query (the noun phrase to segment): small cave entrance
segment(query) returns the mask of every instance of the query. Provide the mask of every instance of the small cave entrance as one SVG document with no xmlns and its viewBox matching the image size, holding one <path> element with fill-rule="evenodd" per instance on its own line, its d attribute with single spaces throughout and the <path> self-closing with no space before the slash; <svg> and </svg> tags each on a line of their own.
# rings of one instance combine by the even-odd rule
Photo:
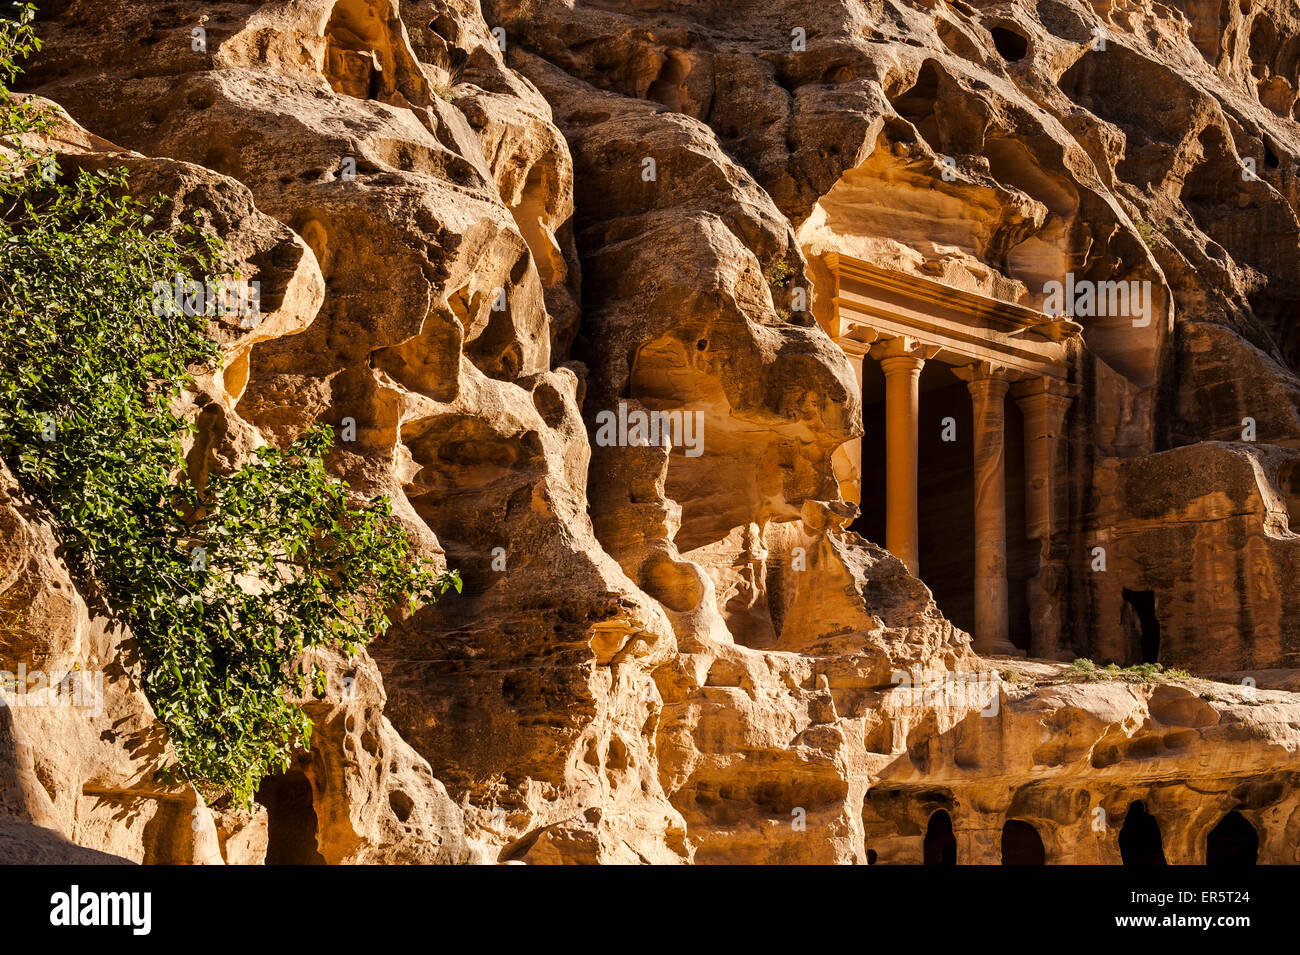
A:
<svg viewBox="0 0 1300 955">
<path fill-rule="evenodd" d="M 1156 600 L 1154 591 L 1122 589 L 1124 604 L 1122 619 L 1127 641 L 1129 663 L 1159 663 L 1160 639 L 1160 626 L 1156 612 Z"/>
<path fill-rule="evenodd" d="M 1003 26 L 991 28 L 991 33 L 995 48 L 1001 57 L 1008 62 L 1018 62 L 1026 56 L 1028 49 L 1028 39 L 1021 34 Z"/>
<path fill-rule="evenodd" d="M 1003 826 L 1001 840 L 1001 856 L 1003 865 L 1045 865 L 1045 849 L 1041 838 L 1033 825 L 1021 820 L 1008 820 Z"/>
<path fill-rule="evenodd" d="M 317 848 L 318 819 L 314 809 L 311 783 L 302 771 L 292 770 L 285 773 L 264 778 L 255 797 L 257 802 L 268 810 L 268 842 L 265 865 L 323 865 L 327 863 Z"/>
<path fill-rule="evenodd" d="M 923 849 L 923 864 L 928 866 L 933 865 L 956 865 L 957 857 L 957 847 L 950 815 L 945 809 L 935 810 L 929 818 Z"/>
<path fill-rule="evenodd" d="M 1252 866 L 1257 864 L 1259 841 L 1258 833 L 1255 828 L 1240 812 L 1233 810 L 1226 814 L 1206 837 L 1206 865 Z"/>
<path fill-rule="evenodd" d="M 1163 849 L 1161 832 L 1157 820 L 1147 812 L 1143 802 L 1135 801 L 1129 807 L 1118 840 L 1123 864 L 1131 866 L 1158 866 L 1167 864 Z"/>
</svg>

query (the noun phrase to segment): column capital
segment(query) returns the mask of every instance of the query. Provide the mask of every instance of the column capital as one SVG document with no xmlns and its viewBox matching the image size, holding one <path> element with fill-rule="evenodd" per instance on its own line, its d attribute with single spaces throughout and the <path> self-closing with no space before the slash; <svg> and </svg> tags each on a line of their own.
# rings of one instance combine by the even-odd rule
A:
<svg viewBox="0 0 1300 955">
<path fill-rule="evenodd" d="M 979 360 L 966 365 L 952 368 L 953 373 L 960 379 L 970 384 L 979 381 L 999 381 L 1004 382 L 1009 386 L 1012 380 L 1014 373 L 1006 366 L 993 361 Z"/>
<path fill-rule="evenodd" d="M 1064 399 L 1067 403 L 1081 392 L 1081 386 L 1058 379 L 1045 376 L 1038 376 L 1018 382 L 1012 388 L 1013 397 L 1019 402 L 1040 398 L 1053 398 Z"/>
<path fill-rule="evenodd" d="M 1011 372 L 1004 366 L 989 361 L 978 361 L 969 365 L 953 368 L 953 373 L 960 379 L 966 382 L 968 390 L 972 396 L 987 395 L 1000 398 L 1006 396 L 1011 384 Z"/>
<path fill-rule="evenodd" d="M 934 357 L 940 351 L 939 346 L 928 345 L 911 336 L 898 336 L 876 342 L 871 348 L 871 355 L 882 362 L 882 367 L 885 360 L 893 358 L 906 358 L 915 361 L 918 369 L 924 361 Z"/>
<path fill-rule="evenodd" d="M 1039 377 L 1016 383 L 1012 389 L 1012 395 L 1025 417 L 1027 427 L 1044 427 L 1055 436 L 1055 432 L 1062 426 L 1066 412 L 1081 389 L 1078 385 L 1051 378 Z"/>
<path fill-rule="evenodd" d="M 872 350 L 872 343 L 877 338 L 874 330 L 863 327 L 855 327 L 852 333 L 852 337 L 845 335 L 837 338 L 836 342 L 844 353 L 852 358 L 861 359 L 865 358 Z"/>
</svg>

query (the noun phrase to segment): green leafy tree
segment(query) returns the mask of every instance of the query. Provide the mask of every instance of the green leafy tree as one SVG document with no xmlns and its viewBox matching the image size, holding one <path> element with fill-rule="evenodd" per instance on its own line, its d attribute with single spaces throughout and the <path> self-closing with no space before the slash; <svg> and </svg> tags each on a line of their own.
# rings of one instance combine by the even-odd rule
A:
<svg viewBox="0 0 1300 955">
<path fill-rule="evenodd" d="M 461 582 L 416 556 L 383 497 L 356 504 L 346 485 L 330 477 L 323 462 L 334 433 L 320 425 L 285 450 L 266 448 L 234 473 L 211 475 L 200 489 L 187 476 L 181 442 L 194 427 L 174 409 L 196 370 L 217 368 L 221 349 L 206 337 L 209 316 L 156 307 L 154 286 L 222 274 L 221 244 L 194 224 L 165 229 L 147 206 L 128 196 L 124 170 L 50 175 L 51 164 L 14 137 L 44 128 L 48 119 L 31 102 L 8 91 L 21 59 L 39 48 L 30 5 L 0 24 L 0 136 L 12 152 L 0 182 L 0 455 L 27 491 L 48 508 L 69 562 L 88 599 L 130 627 L 139 647 L 146 693 L 168 730 L 183 775 L 214 795 L 227 793 L 246 805 L 263 776 L 285 769 L 294 750 L 310 744 L 311 722 L 295 699 L 323 691 L 323 674 L 302 664 L 304 651 L 324 647 L 352 653 L 389 627 L 388 608 L 432 602 Z"/>
</svg>

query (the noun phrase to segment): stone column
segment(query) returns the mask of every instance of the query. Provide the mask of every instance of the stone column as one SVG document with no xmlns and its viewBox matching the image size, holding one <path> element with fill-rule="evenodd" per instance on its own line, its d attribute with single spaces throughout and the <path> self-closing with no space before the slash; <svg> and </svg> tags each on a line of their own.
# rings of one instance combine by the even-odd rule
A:
<svg viewBox="0 0 1300 955">
<path fill-rule="evenodd" d="M 915 339 L 904 336 L 891 339 L 873 347 L 872 355 L 879 358 L 886 381 L 886 548 L 901 560 L 913 575 L 919 575 L 919 533 L 917 489 L 919 401 L 919 376 L 925 361 L 937 352 L 936 348 L 924 345 Z"/>
<path fill-rule="evenodd" d="M 1040 542 L 1037 573 L 1028 583 L 1032 656 L 1054 659 L 1062 653 L 1062 626 L 1067 578 L 1067 563 L 1058 535 L 1067 520 L 1061 456 L 1065 416 L 1078 387 L 1056 379 L 1037 378 L 1015 384 L 1013 393 L 1024 417 L 1026 509 L 1027 537 Z"/>
<path fill-rule="evenodd" d="M 966 382 L 973 401 L 974 470 L 975 598 L 974 650 L 982 654 L 1015 654 L 1019 651 L 1009 641 L 1009 613 L 1006 544 L 1005 467 L 1005 420 L 1004 403 L 1010 384 L 1004 369 L 987 362 L 979 362 L 953 371 Z"/>
<path fill-rule="evenodd" d="M 863 439 L 859 437 L 846 442 L 833 454 L 832 461 L 843 499 L 860 506 L 862 502 L 862 477 L 864 473 L 863 448 Z M 854 370 L 860 399 L 862 395 L 864 361 L 870 349 L 870 342 L 875 336 L 874 332 L 863 329 L 855 329 L 859 333 L 865 332 L 866 341 L 841 337 L 837 341 Z"/>
<path fill-rule="evenodd" d="M 1026 528 L 1028 537 L 1039 540 L 1049 538 L 1062 523 L 1064 498 L 1060 495 L 1056 475 L 1059 440 L 1063 432 L 1065 416 L 1078 387 L 1049 378 L 1038 378 L 1016 384 L 1013 391 L 1024 418 L 1026 485 Z"/>
</svg>

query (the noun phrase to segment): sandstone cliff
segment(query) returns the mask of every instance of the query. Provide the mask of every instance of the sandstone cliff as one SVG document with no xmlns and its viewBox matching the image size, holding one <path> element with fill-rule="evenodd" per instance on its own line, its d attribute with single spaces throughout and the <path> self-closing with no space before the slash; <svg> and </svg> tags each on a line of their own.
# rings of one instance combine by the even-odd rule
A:
<svg viewBox="0 0 1300 955">
<path fill-rule="evenodd" d="M 286 445 L 316 421 L 357 426 L 329 463 L 362 494 L 385 493 L 423 550 L 461 571 L 465 592 L 402 622 L 357 660 L 330 660 L 330 693 L 309 705 L 317 737 L 288 774 L 267 781 L 257 813 L 204 806 L 194 789 L 148 783 L 168 744 L 132 676 L 129 636 L 89 617 L 44 525 L 6 475 L 0 489 L 0 607 L 20 615 L 0 643 L 5 665 L 107 671 L 103 724 L 53 710 L 0 710 L 1 851 L 64 859 L 95 851 L 141 862 L 919 862 L 937 811 L 948 813 L 960 862 L 996 862 L 1006 820 L 1032 824 L 1051 862 L 1118 862 L 1125 817 L 1146 811 L 1159 820 L 1169 861 L 1204 862 L 1207 833 L 1231 810 L 1256 827 L 1261 862 L 1300 862 L 1300 694 L 1191 679 L 1087 679 L 1058 662 L 984 660 L 900 560 L 853 530 L 856 495 L 842 449 L 863 435 L 863 394 L 848 359 L 824 329 L 833 304 L 823 254 L 832 250 L 1003 301 L 1043 308 L 1043 283 L 1063 273 L 1152 283 L 1156 321 L 1084 323 L 1069 430 L 1068 535 L 1039 565 L 1064 568 L 1046 600 L 1064 620 L 1057 655 L 1125 659 L 1120 594 L 1127 574 L 1162 596 L 1163 663 L 1282 687 L 1300 665 L 1295 473 L 1300 459 L 1300 360 L 1294 320 L 1300 264 L 1300 18 L 1289 0 L 964 2 L 960 0 L 583 0 L 287 0 L 262 4 L 64 0 L 42 8 L 42 50 L 23 82 L 68 114 L 46 145 L 70 165 L 128 167 L 135 189 L 172 196 L 174 217 L 197 209 L 261 288 L 266 318 L 254 331 L 216 328 L 227 366 L 203 387 L 192 467 L 229 468 L 262 443 Z M 703 421 L 702 451 L 594 442 L 600 414 L 624 407 Z M 1098 540 L 1110 549 L 1107 575 L 1087 573 Z"/>
</svg>

